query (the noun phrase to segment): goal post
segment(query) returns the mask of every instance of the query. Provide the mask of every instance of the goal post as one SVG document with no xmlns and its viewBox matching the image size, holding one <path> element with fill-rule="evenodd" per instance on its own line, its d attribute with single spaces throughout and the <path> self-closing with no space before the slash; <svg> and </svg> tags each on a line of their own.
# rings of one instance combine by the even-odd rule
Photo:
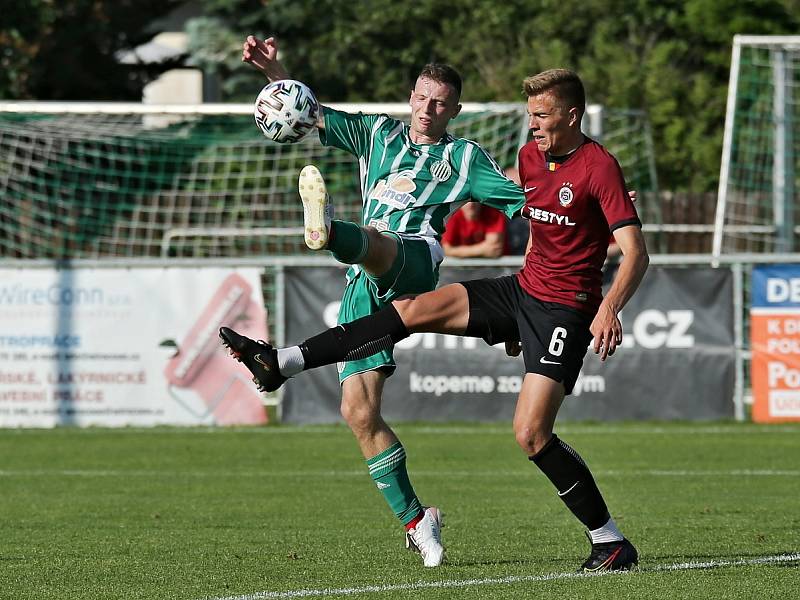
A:
<svg viewBox="0 0 800 600">
<path fill-rule="evenodd" d="M 717 257 L 724 253 L 741 252 L 765 253 L 797 251 L 798 215 L 800 185 L 797 179 L 800 174 L 800 36 L 757 36 L 735 35 L 733 41 L 712 253 Z"/>
</svg>

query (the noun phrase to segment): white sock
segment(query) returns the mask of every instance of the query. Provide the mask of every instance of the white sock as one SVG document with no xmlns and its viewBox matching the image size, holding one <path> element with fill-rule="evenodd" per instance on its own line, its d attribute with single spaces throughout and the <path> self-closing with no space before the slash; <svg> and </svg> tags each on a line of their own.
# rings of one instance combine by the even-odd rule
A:
<svg viewBox="0 0 800 600">
<path fill-rule="evenodd" d="M 612 517 L 603 526 L 595 530 L 589 531 L 593 544 L 620 541 L 624 539 L 624 537 L 619 530 Z"/>
<path fill-rule="evenodd" d="M 279 372 L 285 377 L 290 377 L 304 370 L 305 364 L 304 358 L 301 350 L 299 346 L 290 347 L 277 349 L 277 357 Z"/>
</svg>

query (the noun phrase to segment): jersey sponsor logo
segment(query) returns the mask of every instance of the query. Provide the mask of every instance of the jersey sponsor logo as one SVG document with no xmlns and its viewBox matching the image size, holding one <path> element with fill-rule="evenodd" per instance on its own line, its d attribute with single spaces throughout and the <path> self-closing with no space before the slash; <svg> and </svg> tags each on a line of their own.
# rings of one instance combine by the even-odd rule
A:
<svg viewBox="0 0 800 600">
<path fill-rule="evenodd" d="M 558 199 L 561 206 L 566 207 L 570 205 L 573 202 L 574 196 L 572 189 L 572 184 L 568 182 L 564 182 L 558 193 Z"/>
<path fill-rule="evenodd" d="M 524 192 L 527 193 L 531 192 L 537 189 L 537 186 L 526 186 L 525 185 Z"/>
<path fill-rule="evenodd" d="M 439 160 L 432 164 L 429 168 L 430 173 L 434 179 L 440 182 L 443 182 L 449 179 L 452 174 L 452 168 L 448 162 L 444 160 Z"/>
<path fill-rule="evenodd" d="M 416 189 L 416 185 L 414 181 L 414 173 L 410 171 L 405 171 L 392 175 L 385 180 L 380 180 L 375 186 L 370 194 L 370 198 L 397 209 L 402 210 L 415 201 L 415 197 L 410 193 Z"/>
<path fill-rule="evenodd" d="M 557 213 L 533 207 L 526 207 L 524 214 L 528 219 L 565 226 L 575 226 L 576 222 L 570 220 L 569 216 L 565 215 L 560 215 Z"/>
</svg>

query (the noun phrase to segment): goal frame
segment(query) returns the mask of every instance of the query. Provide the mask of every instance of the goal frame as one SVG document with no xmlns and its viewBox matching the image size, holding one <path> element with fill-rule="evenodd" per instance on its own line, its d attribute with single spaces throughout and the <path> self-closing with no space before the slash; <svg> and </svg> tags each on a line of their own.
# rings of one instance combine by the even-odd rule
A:
<svg viewBox="0 0 800 600">
<path fill-rule="evenodd" d="M 733 40 L 725 120 L 712 248 L 712 256 L 716 259 L 722 255 L 723 235 L 729 228 L 725 223 L 735 120 L 736 103 L 741 61 L 741 51 L 744 46 L 770 46 L 800 49 L 800 36 L 765 36 L 736 34 Z M 779 252 L 791 252 L 791 244 L 795 229 L 791 205 L 786 199 L 792 195 L 792 166 L 786 162 L 787 147 L 791 142 L 791 137 L 786 133 L 787 124 L 784 113 L 787 101 L 785 94 L 786 89 L 781 65 L 773 65 L 773 81 L 776 92 L 773 104 L 774 125 L 773 192 L 773 226 L 753 226 L 752 231 L 762 231 L 766 228 L 775 231 L 777 244 L 775 250 Z"/>
</svg>

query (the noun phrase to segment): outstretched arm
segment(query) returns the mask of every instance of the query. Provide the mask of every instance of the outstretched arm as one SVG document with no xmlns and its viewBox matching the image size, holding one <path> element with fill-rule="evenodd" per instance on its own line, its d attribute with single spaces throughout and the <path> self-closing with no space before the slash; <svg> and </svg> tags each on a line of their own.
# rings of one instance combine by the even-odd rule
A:
<svg viewBox="0 0 800 600">
<path fill-rule="evenodd" d="M 248 35 L 243 45 L 242 61 L 250 64 L 262 73 L 271 82 L 289 78 L 289 74 L 277 58 L 278 49 L 276 40 L 273 36 L 262 41 L 252 35 Z M 320 106 L 319 115 L 317 121 L 317 127 L 323 130 L 325 125 L 324 118 L 324 107 Z"/>
</svg>

